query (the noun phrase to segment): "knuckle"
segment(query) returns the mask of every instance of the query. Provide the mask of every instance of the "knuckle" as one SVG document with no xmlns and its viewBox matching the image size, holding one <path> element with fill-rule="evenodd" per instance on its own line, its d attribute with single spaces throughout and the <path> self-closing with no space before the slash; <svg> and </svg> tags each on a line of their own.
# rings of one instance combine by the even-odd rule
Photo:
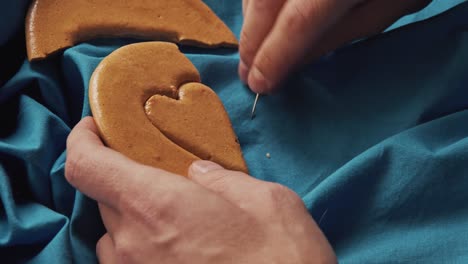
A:
<svg viewBox="0 0 468 264">
<path fill-rule="evenodd" d="M 207 188 L 216 192 L 222 195 L 228 192 L 230 188 L 231 184 L 230 184 L 233 178 L 240 177 L 244 176 L 243 173 L 235 171 L 231 171 L 219 170 L 221 171 L 216 171 L 210 172 L 205 175 L 209 180 L 204 184 Z"/>
<path fill-rule="evenodd" d="M 75 142 L 75 133 L 76 133 L 74 129 L 72 129 L 66 140 L 66 144 L 67 148 L 71 148 L 69 147 L 76 145 L 74 144 Z"/>
<path fill-rule="evenodd" d="M 170 221 L 175 218 L 177 213 L 180 212 L 182 206 L 181 201 L 184 196 L 180 194 L 187 190 L 175 185 L 175 186 L 164 188 L 158 181 L 154 181 L 154 174 L 160 170 L 146 166 L 139 166 L 134 168 L 134 177 L 140 179 L 138 184 L 130 184 L 119 190 L 115 197 L 115 203 L 117 208 L 128 215 L 137 220 L 151 226 L 157 225 L 160 222 L 165 222 Z"/>
<path fill-rule="evenodd" d="M 151 194 L 143 192 L 135 193 L 121 197 L 119 203 L 119 208 L 124 211 L 126 211 L 128 215 L 132 215 L 135 219 L 149 225 L 154 226 L 161 222 L 169 222 L 173 219 L 178 206 L 180 198 L 174 192 L 159 192 L 157 198 L 149 198 Z"/>
<path fill-rule="evenodd" d="M 271 201 L 276 203 L 277 202 L 283 200 L 283 196 L 285 195 L 286 191 L 285 192 L 285 187 L 279 184 L 275 183 L 269 183 L 264 190 L 267 198 Z"/>
<path fill-rule="evenodd" d="M 67 180 L 71 183 L 75 183 L 80 176 L 80 172 L 82 169 L 83 164 L 85 164 L 86 155 L 80 151 L 74 150 L 70 150 L 70 148 L 67 152 L 67 154 L 65 166 L 65 176 Z"/>
<path fill-rule="evenodd" d="M 266 186 L 265 192 L 265 196 L 271 206 L 275 208 L 293 207 L 302 206 L 303 202 L 297 194 L 290 189 L 283 185 L 275 183 L 271 183 Z"/>
<path fill-rule="evenodd" d="M 226 192 L 228 183 L 227 185 L 226 177 L 223 175 L 219 173 L 209 173 L 209 174 L 205 176 L 210 179 L 205 183 L 205 186 L 209 189 L 214 190 L 219 193 L 223 193 Z"/>
<path fill-rule="evenodd" d="M 129 184 L 125 186 L 119 187 L 116 193 L 115 201 L 118 206 L 117 207 L 124 210 L 128 210 L 132 209 L 134 212 L 138 210 L 139 206 L 142 206 L 145 196 L 147 199 L 147 188 L 144 188 L 149 185 L 147 182 L 142 182 L 139 184 Z M 133 177 L 143 179 L 148 179 L 152 175 L 147 172 L 147 168 L 138 166 L 133 168 L 132 175 L 122 174 L 122 172 L 118 170 L 107 172 L 110 174 L 118 175 L 120 177 Z"/>
<path fill-rule="evenodd" d="M 156 212 L 157 210 L 159 217 L 168 216 L 170 212 L 172 212 L 177 206 L 179 204 L 180 198 L 178 195 L 173 192 L 165 192 L 159 194 L 156 206 Z"/>
<path fill-rule="evenodd" d="M 290 207 L 297 208 L 305 208 L 305 205 L 303 201 L 299 195 L 290 189 L 288 188 L 286 188 L 288 193 L 289 194 L 285 196 L 286 200 Z"/>
</svg>

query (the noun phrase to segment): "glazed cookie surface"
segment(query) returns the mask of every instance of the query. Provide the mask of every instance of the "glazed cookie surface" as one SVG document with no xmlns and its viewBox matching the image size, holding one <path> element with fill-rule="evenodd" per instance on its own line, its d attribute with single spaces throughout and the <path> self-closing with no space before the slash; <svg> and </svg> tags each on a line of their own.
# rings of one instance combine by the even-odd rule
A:
<svg viewBox="0 0 468 264">
<path fill-rule="evenodd" d="M 91 77 L 89 89 L 89 98 L 91 109 L 102 138 L 106 145 L 141 163 L 186 176 L 188 168 L 193 161 L 200 159 L 211 160 L 229 169 L 248 172 L 240 147 L 228 116 L 218 96 L 208 87 L 200 83 L 199 73 L 190 61 L 180 52 L 175 44 L 160 42 L 145 42 L 125 46 L 113 52 L 101 62 Z"/>
<path fill-rule="evenodd" d="M 26 19 L 26 35 L 27 51 L 29 60 L 43 59 L 50 55 L 63 49 L 93 38 L 108 37 L 133 37 L 151 40 L 158 40 L 203 47 L 237 47 L 237 39 L 230 30 L 202 0 L 95 0 L 91 1 L 75 0 L 33 0 Z"/>
</svg>

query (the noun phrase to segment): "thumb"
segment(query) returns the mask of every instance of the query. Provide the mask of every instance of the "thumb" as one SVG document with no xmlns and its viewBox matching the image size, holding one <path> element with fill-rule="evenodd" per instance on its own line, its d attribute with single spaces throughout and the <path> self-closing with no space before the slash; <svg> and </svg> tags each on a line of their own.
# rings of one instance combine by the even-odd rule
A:
<svg viewBox="0 0 468 264">
<path fill-rule="evenodd" d="M 189 167 L 188 176 L 191 180 L 211 191 L 215 192 L 227 200 L 239 206 L 243 207 L 244 201 L 247 201 L 255 189 L 255 188 L 262 182 L 242 172 L 227 170 L 215 163 L 210 161 L 200 160 L 201 161 L 196 161 Z"/>
</svg>

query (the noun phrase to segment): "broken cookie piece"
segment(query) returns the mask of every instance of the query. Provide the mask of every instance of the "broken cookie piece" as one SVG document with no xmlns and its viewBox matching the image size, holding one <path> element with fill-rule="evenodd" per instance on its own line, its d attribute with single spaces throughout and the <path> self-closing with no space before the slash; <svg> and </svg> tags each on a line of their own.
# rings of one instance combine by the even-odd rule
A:
<svg viewBox="0 0 468 264">
<path fill-rule="evenodd" d="M 193 161 L 200 159 L 211 160 L 229 169 L 247 172 L 247 168 L 229 118 L 220 100 L 210 88 L 200 83 L 199 73 L 193 65 L 178 49 L 175 44 L 160 42 L 146 42 L 125 46 L 115 51 L 103 60 L 92 75 L 89 88 L 89 98 L 91 109 L 102 138 L 106 145 L 141 163 L 186 176 L 188 168 Z"/>
<path fill-rule="evenodd" d="M 132 37 L 150 40 L 158 40 L 203 47 L 237 47 L 237 41 L 235 36 L 225 24 L 215 15 L 211 9 L 200 0 L 95 0 L 91 1 L 75 0 L 33 0 L 26 19 L 26 42 L 29 61 L 43 59 L 56 52 L 84 41 L 102 37 Z"/>
</svg>

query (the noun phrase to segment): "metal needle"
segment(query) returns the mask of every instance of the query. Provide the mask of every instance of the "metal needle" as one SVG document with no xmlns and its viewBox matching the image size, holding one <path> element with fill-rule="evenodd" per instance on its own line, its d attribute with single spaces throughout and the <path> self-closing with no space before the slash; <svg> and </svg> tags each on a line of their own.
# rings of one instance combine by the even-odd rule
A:
<svg viewBox="0 0 468 264">
<path fill-rule="evenodd" d="M 253 106 L 251 114 L 251 118 L 252 120 L 255 116 L 255 113 L 256 107 L 260 94 L 257 93 L 256 96 Z"/>
</svg>

